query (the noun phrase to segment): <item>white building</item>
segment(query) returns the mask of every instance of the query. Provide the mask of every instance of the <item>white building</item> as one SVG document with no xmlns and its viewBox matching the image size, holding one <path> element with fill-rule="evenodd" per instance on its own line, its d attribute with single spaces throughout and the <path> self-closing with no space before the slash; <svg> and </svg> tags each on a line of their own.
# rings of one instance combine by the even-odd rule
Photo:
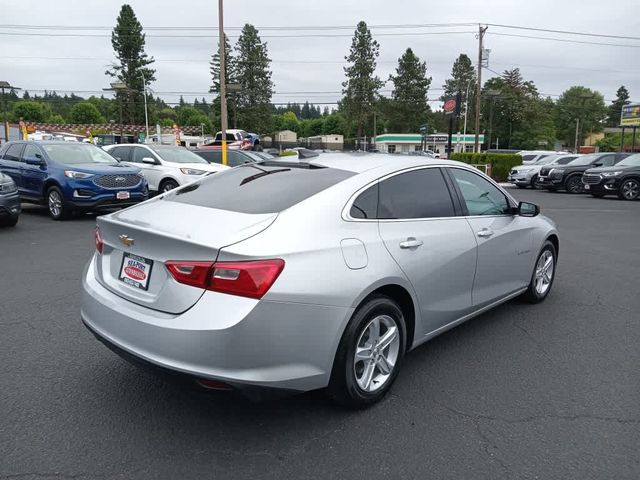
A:
<svg viewBox="0 0 640 480">
<path fill-rule="evenodd" d="M 296 132 L 289 130 L 278 131 L 274 136 L 274 141 L 278 143 L 297 143 L 297 136 Z"/>
<path fill-rule="evenodd" d="M 383 152 L 391 153 L 420 151 L 422 143 L 422 136 L 419 134 L 398 134 L 391 133 L 376 136 L 376 148 Z M 461 134 L 452 134 L 452 147 L 454 152 L 473 152 L 475 141 L 475 134 L 468 134 L 464 136 Z M 427 149 L 439 154 L 444 155 L 446 151 L 448 136 L 446 133 L 437 133 L 426 136 L 427 144 Z M 479 135 L 479 141 L 481 145 L 484 141 L 484 135 Z"/>
<path fill-rule="evenodd" d="M 309 137 L 307 139 L 307 143 L 310 148 L 322 148 L 330 150 L 342 150 L 344 145 L 344 139 L 343 135 L 337 134 L 328 134 L 326 135 L 321 135 Z"/>
</svg>

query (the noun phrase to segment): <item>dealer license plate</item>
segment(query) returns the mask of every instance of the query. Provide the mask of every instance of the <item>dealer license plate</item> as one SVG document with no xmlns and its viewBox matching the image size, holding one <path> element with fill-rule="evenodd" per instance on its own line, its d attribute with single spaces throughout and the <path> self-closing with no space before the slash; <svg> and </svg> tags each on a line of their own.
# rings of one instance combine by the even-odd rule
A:
<svg viewBox="0 0 640 480">
<path fill-rule="evenodd" d="M 127 284 L 140 289 L 147 290 L 150 276 L 153 264 L 152 260 L 142 257 L 134 255 L 128 253 L 124 253 L 119 279 Z"/>
<path fill-rule="evenodd" d="M 116 198 L 119 200 L 125 200 L 130 198 L 130 192 L 128 191 L 120 191 L 116 193 Z"/>
<path fill-rule="evenodd" d="M 590 190 L 590 185 L 586 184 L 584 186 L 584 190 Z"/>
</svg>

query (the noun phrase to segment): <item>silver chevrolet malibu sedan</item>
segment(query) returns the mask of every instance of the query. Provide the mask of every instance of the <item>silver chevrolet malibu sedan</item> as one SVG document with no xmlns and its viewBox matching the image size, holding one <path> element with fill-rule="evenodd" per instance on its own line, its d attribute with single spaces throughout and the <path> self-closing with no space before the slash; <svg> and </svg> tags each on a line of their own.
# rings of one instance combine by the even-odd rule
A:
<svg viewBox="0 0 640 480">
<path fill-rule="evenodd" d="M 81 320 L 98 339 L 126 358 L 179 376 L 206 389 L 302 391 L 325 388 L 336 401 L 351 406 L 365 406 L 382 399 L 398 375 L 405 353 L 441 333 L 516 296 L 533 303 L 543 301 L 552 288 L 560 243 L 554 223 L 540 214 L 537 205 L 517 201 L 480 171 L 464 164 L 446 160 L 376 154 L 324 154 L 313 159 L 292 162 L 270 161 L 245 165 L 217 173 L 133 207 L 98 218 L 95 236 L 96 252 L 84 271 Z"/>
</svg>

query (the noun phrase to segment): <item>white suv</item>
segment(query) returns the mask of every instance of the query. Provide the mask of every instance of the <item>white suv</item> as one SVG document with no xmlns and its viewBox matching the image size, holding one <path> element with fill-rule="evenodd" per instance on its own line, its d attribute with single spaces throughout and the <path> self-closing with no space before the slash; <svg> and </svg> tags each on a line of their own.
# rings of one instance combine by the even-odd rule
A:
<svg viewBox="0 0 640 480">
<path fill-rule="evenodd" d="M 202 158 L 183 147 L 163 145 L 127 144 L 117 144 L 103 147 L 104 149 L 117 159 L 123 162 L 140 168 L 148 183 L 150 190 L 163 193 L 184 184 L 195 180 L 208 173 L 220 171 L 229 167 L 217 164 L 210 164 Z"/>
</svg>

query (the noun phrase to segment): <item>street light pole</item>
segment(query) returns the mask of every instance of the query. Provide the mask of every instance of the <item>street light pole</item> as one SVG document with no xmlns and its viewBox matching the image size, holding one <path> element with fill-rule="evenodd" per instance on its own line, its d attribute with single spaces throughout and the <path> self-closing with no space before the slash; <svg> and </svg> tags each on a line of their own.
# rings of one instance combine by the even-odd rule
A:
<svg viewBox="0 0 640 480">
<path fill-rule="evenodd" d="M 466 152 L 466 138 L 467 124 L 468 102 L 468 98 L 470 85 L 472 81 L 472 79 L 470 79 L 467 85 L 465 97 L 465 110 L 464 117 L 463 138 L 463 145 Z"/>
<path fill-rule="evenodd" d="M 7 105 L 5 95 L 5 89 L 8 89 L 10 93 L 15 90 L 22 90 L 18 87 L 12 86 L 9 82 L 5 81 L 0 81 L 0 88 L 2 95 L 3 124 L 4 126 L 5 142 L 9 140 L 9 127 L 7 117 Z"/>
<path fill-rule="evenodd" d="M 225 46 L 223 14 L 223 0 L 218 0 L 219 26 L 219 47 L 220 69 L 220 95 L 221 117 L 222 155 L 222 164 L 227 166 L 227 155 L 226 132 L 228 127 L 226 94 L 225 56 Z"/>
<path fill-rule="evenodd" d="M 480 153 L 479 135 L 480 127 L 480 118 L 481 96 L 481 80 L 482 72 L 483 50 L 483 38 L 488 27 L 482 28 L 482 25 L 479 25 L 479 31 L 478 38 L 479 42 L 478 49 L 477 81 L 476 96 L 475 128 L 475 135 L 474 152 Z"/>
<path fill-rule="evenodd" d="M 146 132 L 145 143 L 149 137 L 149 125 L 148 118 L 147 99 L 146 80 L 142 71 L 140 73 L 143 83 L 144 106 L 145 116 L 145 128 Z"/>
</svg>

